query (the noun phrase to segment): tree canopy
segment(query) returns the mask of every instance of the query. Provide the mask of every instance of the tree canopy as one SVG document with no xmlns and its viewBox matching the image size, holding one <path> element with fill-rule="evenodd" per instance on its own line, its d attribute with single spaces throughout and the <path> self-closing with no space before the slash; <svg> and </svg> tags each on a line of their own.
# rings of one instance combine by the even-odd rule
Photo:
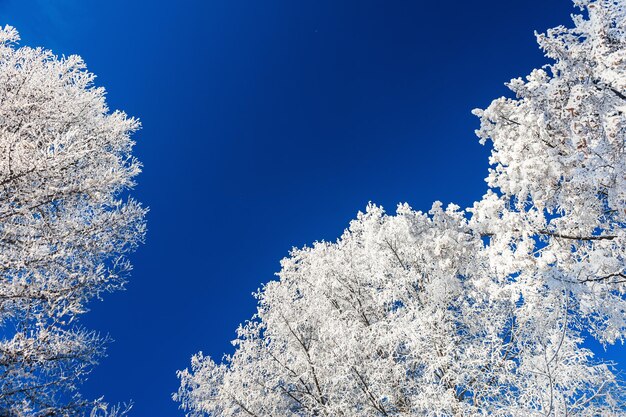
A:
<svg viewBox="0 0 626 417">
<path fill-rule="evenodd" d="M 626 274 L 625 265 L 626 175 L 624 164 L 626 93 L 626 4 L 622 1 L 575 0 L 580 13 L 573 17 L 573 28 L 560 26 L 536 37 L 550 63 L 507 84 L 516 97 L 495 99 L 487 109 L 473 111 L 480 118 L 479 139 L 492 145 L 487 193 L 469 209 L 436 202 L 427 214 L 399 204 L 395 215 L 388 215 L 379 206 L 369 205 L 335 243 L 322 242 L 290 252 L 277 278 L 258 291 L 258 313 L 238 329 L 234 353 L 217 362 L 201 353 L 193 356 L 191 369 L 179 372 L 181 387 L 174 397 L 191 416 L 424 416 L 621 416 L 626 412 L 624 389 L 612 364 L 598 359 L 583 343 L 591 337 L 604 345 L 623 341 L 626 334 Z"/>
<path fill-rule="evenodd" d="M 121 288 L 131 267 L 126 255 L 143 240 L 145 208 L 126 196 L 140 170 L 140 164 L 131 154 L 133 143 L 130 135 L 140 127 L 138 121 L 118 111 L 111 113 L 105 103 L 105 90 L 93 84 L 94 77 L 79 56 L 58 57 L 48 50 L 15 46 L 20 37 L 14 28 L 7 26 L 0 30 L 0 264 L 2 274 L 0 285 L 0 416 L 73 416 L 107 409 L 103 401 L 82 399 L 77 387 L 103 352 L 105 339 L 79 325 L 77 319 L 86 309 L 86 303 L 108 291 Z"/>
</svg>

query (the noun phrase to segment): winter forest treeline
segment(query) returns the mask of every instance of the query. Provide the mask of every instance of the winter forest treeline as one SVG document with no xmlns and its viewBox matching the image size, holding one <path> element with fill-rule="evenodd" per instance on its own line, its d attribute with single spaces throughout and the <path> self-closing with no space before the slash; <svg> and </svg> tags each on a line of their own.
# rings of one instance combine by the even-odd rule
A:
<svg viewBox="0 0 626 417">
<path fill-rule="evenodd" d="M 558 27 L 536 37 L 550 64 L 508 84 L 516 99 L 496 98 L 487 109 L 473 111 L 480 118 L 479 139 L 492 145 L 487 193 L 469 209 L 437 203 L 425 214 L 402 204 L 392 216 L 373 204 L 355 219 L 337 242 L 317 242 L 311 247 L 296 249 L 283 262 L 277 281 L 269 282 L 257 293 L 258 313 L 238 329 L 235 353 L 218 362 L 199 354 L 193 357 L 191 369 L 180 372 L 181 387 L 175 397 L 192 416 L 454 416 L 625 416 L 624 386 L 612 365 L 596 358 L 583 344 L 588 337 L 605 344 L 621 342 L 626 334 L 625 266 L 626 174 L 624 163 L 626 116 L 626 5 L 625 1 L 575 1 L 580 10 L 572 28 Z"/>
<path fill-rule="evenodd" d="M 486 193 L 468 209 L 436 202 L 426 214 L 401 203 L 393 215 L 370 203 L 336 242 L 321 242 L 293 251 L 281 263 L 281 271 L 257 293 L 258 313 L 238 328 L 234 354 L 217 361 L 200 353 L 193 356 L 190 369 L 178 372 L 180 387 L 174 398 L 188 416 L 235 417 L 300 417 L 621 416 L 626 415 L 626 392 L 617 367 L 592 353 L 585 341 L 594 340 L 604 345 L 624 342 L 626 335 L 626 168 L 624 164 L 626 132 L 626 0 L 575 0 L 573 23 L 536 35 L 548 64 L 507 84 L 515 98 L 497 98 L 485 110 L 473 110 L 480 121 L 479 143 L 491 145 Z M 80 385 L 103 354 L 107 340 L 79 324 L 88 301 L 123 287 L 131 268 L 128 255 L 144 240 L 146 209 L 128 195 L 142 166 L 131 154 L 139 121 L 106 107 L 104 88 L 94 86 L 94 78 L 78 56 L 59 57 L 44 49 L 18 46 L 18 32 L 9 25 L 0 30 L 0 257 L 3 278 L 0 282 L 0 417 L 120 415 L 129 409 L 81 396 Z"/>
</svg>

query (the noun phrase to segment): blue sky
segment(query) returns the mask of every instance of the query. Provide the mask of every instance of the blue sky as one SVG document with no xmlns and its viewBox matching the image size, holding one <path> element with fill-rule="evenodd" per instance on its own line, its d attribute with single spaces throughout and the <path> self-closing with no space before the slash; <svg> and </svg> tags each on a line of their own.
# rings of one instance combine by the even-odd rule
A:
<svg viewBox="0 0 626 417">
<path fill-rule="evenodd" d="M 256 305 L 250 293 L 272 278 L 289 249 L 323 239 L 335 240 L 359 210 L 372 200 L 393 211 L 398 202 L 409 202 L 415 209 L 428 210 L 435 199 L 467 206 L 484 194 L 488 149 L 479 145 L 473 133 L 479 122 L 469 112 L 508 92 L 502 83 L 546 62 L 535 44 L 533 31 L 568 23 L 573 8 L 568 0 L 402 1 L 295 1 L 183 0 L 168 2 L 141 0 L 0 0 L 0 23 L 17 26 L 26 45 L 47 47 L 59 54 L 80 54 L 97 77 L 97 84 L 107 88 L 109 105 L 142 119 L 143 129 L 136 136 L 136 154 L 146 166 L 134 195 L 150 208 L 148 241 L 133 257 L 135 269 L 127 291 L 109 295 L 82 319 L 84 324 L 116 339 L 82 390 L 91 397 L 102 395 L 111 402 L 135 400 L 134 417 L 154 417 L 183 415 L 169 397 L 178 387 L 175 371 L 188 366 L 190 355 L 200 350 L 217 358 L 230 351 L 236 325 L 252 316 Z"/>
</svg>

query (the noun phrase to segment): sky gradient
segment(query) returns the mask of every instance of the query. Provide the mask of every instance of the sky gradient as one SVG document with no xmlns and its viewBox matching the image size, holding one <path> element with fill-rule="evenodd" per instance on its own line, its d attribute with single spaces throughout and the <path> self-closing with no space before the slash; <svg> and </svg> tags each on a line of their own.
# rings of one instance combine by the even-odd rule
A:
<svg viewBox="0 0 626 417">
<path fill-rule="evenodd" d="M 435 199 L 467 206 L 484 195 L 488 148 L 480 146 L 473 132 L 479 121 L 469 112 L 508 92 L 503 83 L 546 63 L 535 43 L 533 32 L 570 22 L 571 4 L 568 0 L 410 1 L 242 1 L 236 0 L 159 2 L 144 0 L 0 0 L 0 23 L 13 25 L 20 31 L 23 45 L 48 47 L 58 54 L 80 54 L 97 77 L 97 85 L 107 88 L 109 106 L 140 118 L 144 128 L 138 133 L 135 154 L 145 165 L 133 196 L 149 207 L 147 243 L 133 256 L 134 270 L 126 291 L 107 295 L 81 322 L 115 339 L 82 390 L 88 396 L 103 396 L 112 403 L 134 400 L 133 417 L 159 417 L 184 415 L 170 397 L 177 388 L 176 370 L 188 367 L 190 356 L 200 350 L 216 358 L 229 351 L 236 327 L 254 313 L 255 303 L 251 293 L 272 278 L 291 247 L 338 238 L 350 220 L 372 200 L 393 212 L 398 202 L 407 202 L 415 209 L 427 211 Z M 610 350 L 611 356 L 619 360 L 618 349 Z"/>
</svg>

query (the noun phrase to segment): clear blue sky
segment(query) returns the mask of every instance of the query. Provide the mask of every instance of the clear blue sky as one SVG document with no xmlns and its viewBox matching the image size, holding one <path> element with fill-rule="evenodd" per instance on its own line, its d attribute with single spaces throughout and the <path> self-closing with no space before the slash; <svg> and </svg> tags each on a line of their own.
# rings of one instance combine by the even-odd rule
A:
<svg viewBox="0 0 626 417">
<path fill-rule="evenodd" d="M 488 149 L 480 146 L 472 132 L 479 124 L 469 111 L 507 92 L 503 83 L 545 63 L 534 41 L 533 31 L 569 23 L 570 0 L 407 1 L 329 0 L 294 1 L 182 0 L 163 2 L 151 0 L 0 0 L 0 22 L 17 26 L 25 44 L 83 56 L 100 85 L 107 87 L 109 106 L 141 118 L 144 128 L 137 136 L 136 155 L 146 164 L 134 196 L 150 207 L 148 241 L 133 257 L 135 269 L 127 291 L 109 295 L 84 317 L 83 324 L 114 337 L 106 358 L 93 372 L 83 391 L 90 396 L 104 395 L 111 403 L 134 399 L 134 417 L 160 417 L 182 415 L 169 395 L 178 388 L 175 370 L 187 367 L 191 355 L 200 350 L 217 358 L 230 351 L 236 325 L 250 317 L 256 308 L 251 293 L 271 278 L 290 247 L 338 237 L 347 224 L 370 200 L 393 211 L 398 202 L 408 202 L 416 209 L 428 210 L 435 199 L 467 206 L 484 194 Z"/>
</svg>

